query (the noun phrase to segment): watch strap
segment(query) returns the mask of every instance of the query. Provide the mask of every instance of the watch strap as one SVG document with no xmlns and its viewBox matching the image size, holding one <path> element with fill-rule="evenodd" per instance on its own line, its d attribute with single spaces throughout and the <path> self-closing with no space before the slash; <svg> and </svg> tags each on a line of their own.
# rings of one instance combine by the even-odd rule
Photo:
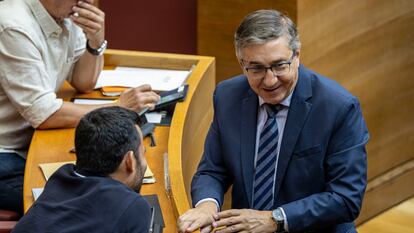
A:
<svg viewBox="0 0 414 233">
<path fill-rule="evenodd" d="M 278 208 L 272 211 L 272 217 L 275 222 L 277 226 L 277 228 L 276 232 L 285 232 L 284 224 L 285 222 L 284 216 L 281 209 L 279 208 Z"/>
<path fill-rule="evenodd" d="M 100 47 L 96 48 L 97 49 L 90 47 L 89 43 L 89 39 L 88 41 L 87 39 L 86 46 L 87 51 L 93 55 L 98 56 L 102 55 L 105 50 L 107 46 L 107 42 L 108 41 L 104 40 Z"/>
</svg>

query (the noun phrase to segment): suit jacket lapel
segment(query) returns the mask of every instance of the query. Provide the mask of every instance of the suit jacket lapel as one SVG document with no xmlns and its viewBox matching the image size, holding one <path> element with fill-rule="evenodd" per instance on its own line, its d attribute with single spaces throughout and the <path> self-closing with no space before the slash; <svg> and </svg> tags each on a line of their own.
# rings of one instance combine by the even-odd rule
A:
<svg viewBox="0 0 414 233">
<path fill-rule="evenodd" d="M 296 88 L 295 88 L 290 105 L 285 127 L 279 155 L 275 188 L 275 197 L 277 201 L 277 195 L 280 189 L 288 164 L 290 160 L 296 144 L 298 138 L 305 122 L 311 109 L 312 104 L 306 101 L 312 96 L 312 88 L 311 77 L 304 68 L 305 67 L 300 66 L 299 71 L 299 75 Z M 275 200 L 275 208 L 277 203 Z"/>
<path fill-rule="evenodd" d="M 253 179 L 254 173 L 254 163 L 255 147 L 256 139 L 257 121 L 258 99 L 257 95 L 249 88 L 249 96 L 242 100 L 241 113 L 241 143 L 240 147 L 241 151 L 241 159 L 242 171 L 244 182 L 247 199 L 249 203 L 249 206 L 251 206 L 252 192 Z"/>
</svg>

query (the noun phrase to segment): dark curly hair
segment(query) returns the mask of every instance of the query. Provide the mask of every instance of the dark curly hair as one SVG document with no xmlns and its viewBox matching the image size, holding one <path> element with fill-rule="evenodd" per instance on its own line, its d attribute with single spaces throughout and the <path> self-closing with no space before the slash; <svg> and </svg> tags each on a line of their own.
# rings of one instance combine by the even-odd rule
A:
<svg viewBox="0 0 414 233">
<path fill-rule="evenodd" d="M 123 159 L 123 156 L 129 151 L 133 151 L 137 159 L 138 149 L 141 143 L 141 140 L 135 125 L 140 123 L 140 119 L 137 113 L 120 107 L 105 107 L 93 111 L 84 116 L 80 121 L 76 129 L 75 136 L 75 144 L 77 160 L 76 165 L 77 168 L 91 172 L 106 175 L 114 172 L 118 167 Z"/>
</svg>

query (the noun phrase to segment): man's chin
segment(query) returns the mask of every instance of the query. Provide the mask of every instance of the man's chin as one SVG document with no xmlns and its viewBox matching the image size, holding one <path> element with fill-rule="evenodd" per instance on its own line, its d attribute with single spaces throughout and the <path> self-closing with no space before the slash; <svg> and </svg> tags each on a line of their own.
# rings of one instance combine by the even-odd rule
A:
<svg viewBox="0 0 414 233">
<path fill-rule="evenodd" d="M 277 89 L 272 91 L 268 91 L 262 90 L 261 97 L 264 101 L 266 103 L 274 105 L 281 103 L 288 95 L 285 91 L 279 88 Z"/>
<path fill-rule="evenodd" d="M 266 97 L 262 97 L 262 99 L 263 99 L 265 103 L 275 105 L 280 103 L 283 99 L 281 96 L 268 96 Z"/>
</svg>

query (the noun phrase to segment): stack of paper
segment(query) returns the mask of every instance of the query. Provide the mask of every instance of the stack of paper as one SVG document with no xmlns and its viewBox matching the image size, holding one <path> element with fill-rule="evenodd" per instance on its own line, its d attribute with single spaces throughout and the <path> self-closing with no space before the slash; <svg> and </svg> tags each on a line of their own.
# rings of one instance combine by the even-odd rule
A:
<svg viewBox="0 0 414 233">
<path fill-rule="evenodd" d="M 113 96 L 119 95 L 126 88 L 137 87 L 141 85 L 148 84 L 152 87 L 153 90 L 160 91 L 167 91 L 172 90 L 181 86 L 185 82 L 191 71 L 189 70 L 172 70 L 160 69 L 140 68 L 122 67 L 118 67 L 114 70 L 103 70 L 101 73 L 95 86 L 95 89 L 101 88 L 102 93 L 106 95 Z"/>
<path fill-rule="evenodd" d="M 114 100 L 112 99 L 98 99 L 80 98 L 75 98 L 73 101 L 73 103 L 77 104 L 86 105 L 94 105 L 105 104 L 114 103 Z"/>
<path fill-rule="evenodd" d="M 75 161 L 67 161 L 65 162 L 45 163 L 39 164 L 39 166 L 41 169 L 46 180 L 46 181 L 50 178 L 52 174 L 62 166 L 66 164 L 75 164 Z M 146 184 L 155 183 L 156 181 L 154 175 L 149 167 L 149 165 L 144 175 L 143 183 Z"/>
</svg>

